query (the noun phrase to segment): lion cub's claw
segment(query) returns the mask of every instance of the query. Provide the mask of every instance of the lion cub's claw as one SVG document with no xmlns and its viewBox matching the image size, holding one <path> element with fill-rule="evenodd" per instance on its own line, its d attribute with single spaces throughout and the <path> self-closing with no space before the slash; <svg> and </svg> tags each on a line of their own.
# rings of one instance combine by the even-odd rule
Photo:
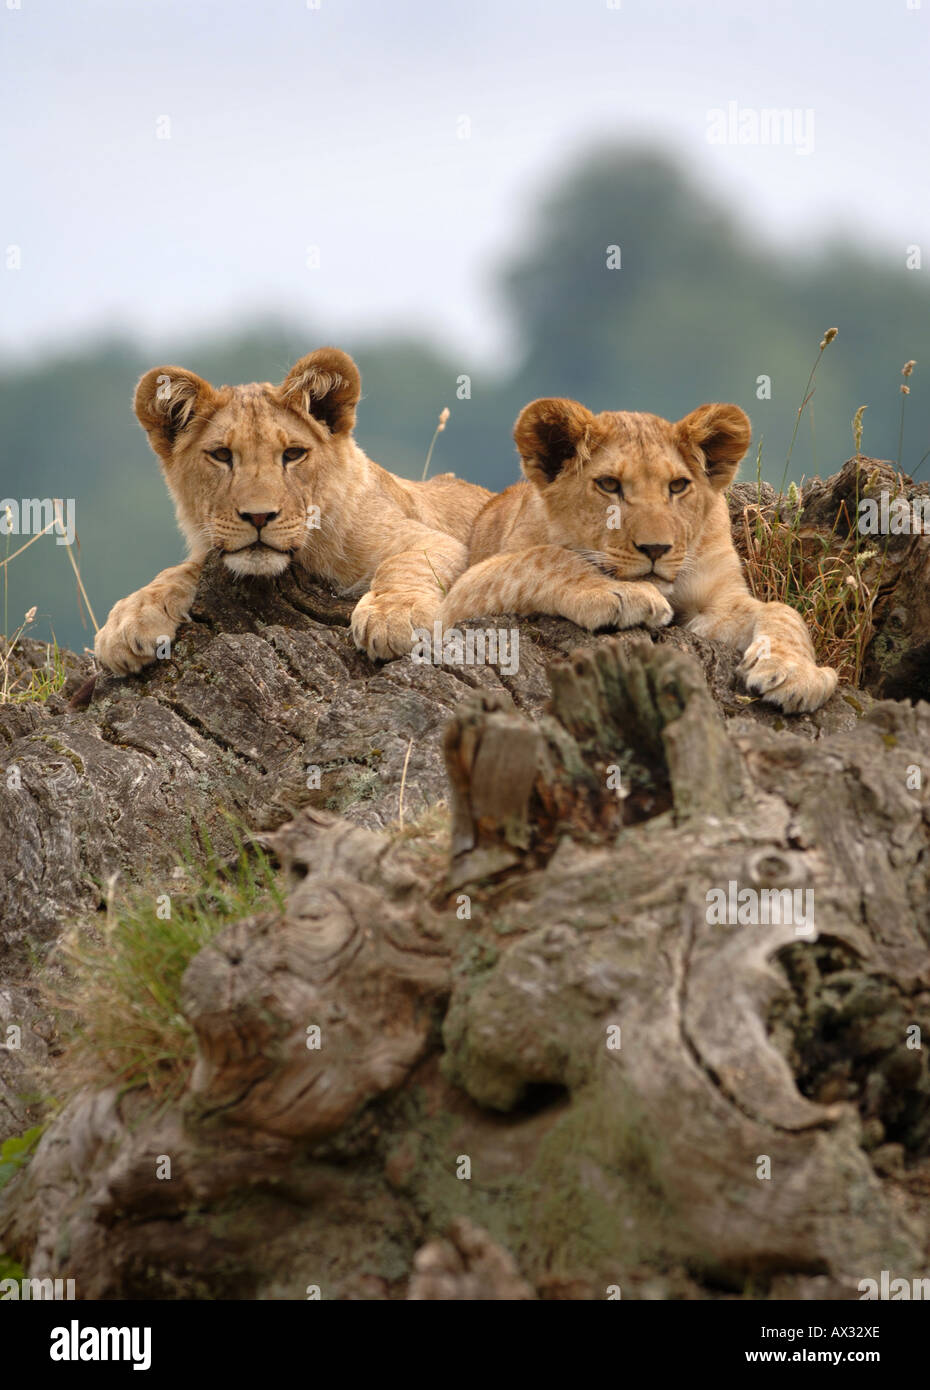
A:
<svg viewBox="0 0 930 1390">
<path fill-rule="evenodd" d="M 803 654 L 771 652 L 769 641 L 758 639 L 747 648 L 738 670 L 749 692 L 779 707 L 786 713 L 811 713 L 826 703 L 836 690 L 838 679 L 836 671 L 829 667 L 819 667 Z"/>
<path fill-rule="evenodd" d="M 161 605 L 131 595 L 114 605 L 104 626 L 98 631 L 95 641 L 95 654 L 100 664 L 113 674 L 123 676 L 136 673 L 156 660 L 159 646 L 174 639 L 178 624 Z"/>
<path fill-rule="evenodd" d="M 414 645 L 414 628 L 419 625 L 428 626 L 427 618 L 421 625 L 408 603 L 402 603 L 388 595 L 375 595 L 369 592 L 362 597 L 353 611 L 351 619 L 351 632 L 357 648 L 366 652 L 371 660 L 389 660 L 408 654 Z"/>
<path fill-rule="evenodd" d="M 633 593 L 627 589 L 620 596 L 622 619 L 621 626 L 629 627 L 642 625 L 651 628 L 660 628 L 670 624 L 674 616 L 674 610 L 668 601 L 655 586 L 647 582 L 636 583 Z"/>
<path fill-rule="evenodd" d="M 579 625 L 593 631 L 602 628 L 626 629 L 637 626 L 656 628 L 668 625 L 673 619 L 673 608 L 656 587 L 647 581 L 639 581 L 618 585 L 605 580 L 602 586 L 586 586 L 578 595 L 570 595 L 562 610 L 564 615 Z"/>
</svg>

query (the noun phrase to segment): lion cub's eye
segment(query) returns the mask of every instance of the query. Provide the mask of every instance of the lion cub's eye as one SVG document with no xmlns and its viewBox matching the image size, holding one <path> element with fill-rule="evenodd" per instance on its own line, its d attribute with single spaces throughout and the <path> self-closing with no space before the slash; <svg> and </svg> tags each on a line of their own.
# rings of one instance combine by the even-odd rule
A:
<svg viewBox="0 0 930 1390">
<path fill-rule="evenodd" d="M 675 494 L 683 493 L 689 486 L 691 480 L 687 478 L 678 478 L 670 482 L 669 487 L 670 493 Z"/>
<path fill-rule="evenodd" d="M 231 464 L 233 456 L 231 450 L 225 447 L 221 447 L 214 450 L 207 451 L 209 457 L 220 463 L 227 464 Z"/>
<path fill-rule="evenodd" d="M 620 480 L 610 475 L 594 479 L 595 484 L 602 492 L 622 496 L 622 486 Z"/>
<path fill-rule="evenodd" d="M 307 451 L 303 446 L 293 446 L 284 450 L 282 457 L 284 463 L 288 463 L 295 462 L 302 458 L 306 455 Z"/>
</svg>

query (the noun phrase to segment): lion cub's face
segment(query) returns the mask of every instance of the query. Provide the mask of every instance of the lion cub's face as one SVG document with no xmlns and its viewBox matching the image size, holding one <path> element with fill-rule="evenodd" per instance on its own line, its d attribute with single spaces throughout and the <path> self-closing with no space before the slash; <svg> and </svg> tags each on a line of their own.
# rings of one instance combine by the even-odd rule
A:
<svg viewBox="0 0 930 1390">
<path fill-rule="evenodd" d="M 267 383 L 215 389 L 197 375 L 176 367 L 154 368 L 143 377 L 136 390 L 135 411 L 165 469 L 166 480 L 177 504 L 179 520 L 191 543 L 202 553 L 213 547 L 222 553 L 226 565 L 236 574 L 271 576 L 283 572 L 308 539 L 317 520 L 313 511 L 321 483 L 344 466 L 361 386 L 359 373 L 350 357 L 336 349 L 321 349 L 298 362 L 278 388 Z"/>
<path fill-rule="evenodd" d="M 661 587 L 672 584 L 691 546 L 700 533 L 716 495 L 730 482 L 750 442 L 750 423 L 743 411 L 734 405 L 703 405 L 676 424 L 650 414 L 606 412 L 596 415 L 572 400 L 544 399 L 528 404 L 517 420 L 514 433 L 525 474 L 538 491 L 545 507 L 552 542 L 596 554 L 598 563 L 622 580 L 647 579 Z"/>
</svg>

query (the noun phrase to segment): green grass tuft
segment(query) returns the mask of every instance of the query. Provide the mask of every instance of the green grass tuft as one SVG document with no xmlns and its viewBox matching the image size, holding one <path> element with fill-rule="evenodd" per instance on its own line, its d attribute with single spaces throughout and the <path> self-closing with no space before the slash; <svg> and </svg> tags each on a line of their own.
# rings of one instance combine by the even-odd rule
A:
<svg viewBox="0 0 930 1390">
<path fill-rule="evenodd" d="M 231 863 L 224 863 L 215 852 L 205 831 L 200 829 L 201 854 L 183 852 L 174 878 L 139 889 L 117 902 L 109 891 L 104 926 L 74 926 L 66 933 L 54 957 L 65 968 L 65 982 L 56 981 L 52 1001 L 64 1011 L 64 1055 L 56 1069 L 56 1091 L 70 1093 L 89 1085 L 98 1089 L 114 1084 L 125 1090 L 145 1086 L 158 1100 L 174 1100 L 185 1089 L 195 1057 L 195 1037 L 181 1009 L 181 981 L 190 960 L 228 923 L 264 910 L 283 908 L 283 899 L 271 862 L 259 847 L 236 838 L 237 854 Z"/>
</svg>

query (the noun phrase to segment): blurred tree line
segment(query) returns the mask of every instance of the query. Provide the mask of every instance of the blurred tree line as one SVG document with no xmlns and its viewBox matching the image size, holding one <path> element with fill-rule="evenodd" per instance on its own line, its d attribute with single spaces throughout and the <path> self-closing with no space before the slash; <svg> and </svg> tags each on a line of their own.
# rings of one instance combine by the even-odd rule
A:
<svg viewBox="0 0 930 1390">
<path fill-rule="evenodd" d="M 912 473 L 930 446 L 930 390 L 921 387 L 930 363 L 930 290 L 921 271 L 887 263 L 847 243 L 776 250 L 757 244 L 733 209 L 721 208 L 663 152 L 610 148 L 592 154 L 552 189 L 520 249 L 501 273 L 501 286 L 521 343 L 520 359 L 503 375 L 464 353 L 452 355 L 416 338 L 365 341 L 342 335 L 338 324 L 253 323 L 231 336 L 143 351 L 130 341 L 101 342 L 35 365 L 9 366 L 0 375 L 0 421 L 3 443 L 0 497 L 75 497 L 82 577 L 101 624 L 114 601 L 184 555 L 157 464 L 130 409 L 135 380 L 156 362 L 183 364 L 215 382 L 279 381 L 296 357 L 329 341 L 349 350 L 359 362 L 364 383 L 356 438 L 373 459 L 397 473 L 418 478 L 440 409 L 449 405 L 452 416 L 433 453 L 431 472 L 449 471 L 499 489 L 517 477 L 518 464 L 510 432 L 521 405 L 540 395 L 572 395 L 594 409 L 634 409 L 677 418 L 705 400 L 735 400 L 751 415 L 755 438 L 741 476 L 754 477 L 760 447 L 762 476 L 780 485 L 797 411 L 825 329 L 840 328 L 817 371 L 812 421 L 803 416 L 788 478 L 834 471 L 853 451 L 851 417 L 865 403 L 863 451 L 898 460 L 903 363 L 917 359 L 906 408 L 901 466 Z M 46 536 L 8 568 L 10 630 L 34 603 L 40 612 L 32 633 L 77 648 L 92 644 L 92 628 L 81 623 L 74 580 L 64 549 Z M 22 541 L 0 536 L 0 559 Z"/>
</svg>

